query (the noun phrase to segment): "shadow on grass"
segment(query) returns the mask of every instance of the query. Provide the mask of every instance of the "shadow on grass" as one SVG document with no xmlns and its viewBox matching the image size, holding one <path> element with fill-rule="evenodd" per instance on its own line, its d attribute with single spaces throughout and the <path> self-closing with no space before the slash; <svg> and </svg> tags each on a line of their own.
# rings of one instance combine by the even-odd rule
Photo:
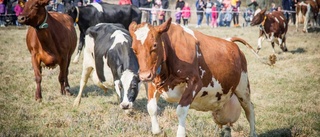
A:
<svg viewBox="0 0 320 137">
<path fill-rule="evenodd" d="M 134 111 L 136 111 L 142 113 L 148 114 L 147 107 L 148 100 L 147 97 L 146 98 L 138 99 L 134 102 Z M 165 109 L 165 108 L 170 107 L 175 109 L 177 107 L 177 103 L 170 103 L 166 101 L 160 97 L 160 98 L 157 103 L 159 109 L 158 110 L 158 114 L 161 115 L 162 115 L 162 114 Z"/>
<path fill-rule="evenodd" d="M 305 53 L 307 51 L 303 48 L 297 48 L 297 49 L 289 51 L 290 53 L 294 54 L 298 53 L 299 54 Z"/>
<path fill-rule="evenodd" d="M 292 133 L 290 128 L 282 128 L 280 129 L 276 129 L 268 131 L 257 136 L 262 137 L 292 137 Z"/>
<path fill-rule="evenodd" d="M 316 28 L 312 28 L 308 29 L 308 33 L 319 33 L 320 32 L 320 28 L 318 27 L 314 27 Z"/>
<path fill-rule="evenodd" d="M 87 85 L 89 86 L 85 86 L 82 93 L 82 97 L 86 97 L 89 95 L 87 94 L 92 94 L 102 96 L 111 96 L 115 93 L 114 89 L 110 88 L 106 91 L 108 92 L 104 92 L 102 89 L 95 85 Z M 74 95 L 72 96 L 77 96 L 79 92 L 80 86 L 73 86 L 75 87 L 71 87 L 70 90 L 70 92 Z"/>
</svg>

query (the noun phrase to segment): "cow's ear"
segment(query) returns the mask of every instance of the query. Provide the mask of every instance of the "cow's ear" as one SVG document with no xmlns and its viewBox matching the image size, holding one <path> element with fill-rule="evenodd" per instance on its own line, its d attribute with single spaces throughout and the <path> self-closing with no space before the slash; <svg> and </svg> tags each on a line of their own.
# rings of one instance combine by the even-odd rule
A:
<svg viewBox="0 0 320 137">
<path fill-rule="evenodd" d="M 170 27 L 172 18 L 170 17 L 167 21 L 160 25 L 155 27 L 155 28 L 158 33 L 162 33 L 168 31 L 169 27 Z"/>
<path fill-rule="evenodd" d="M 50 1 L 51 0 L 38 0 L 39 5 L 44 6 L 48 5 Z"/>
<path fill-rule="evenodd" d="M 130 23 L 132 24 L 129 25 L 129 31 L 131 36 L 135 36 L 133 35 L 132 34 L 136 31 L 137 27 L 137 23 L 134 21 Z"/>
</svg>

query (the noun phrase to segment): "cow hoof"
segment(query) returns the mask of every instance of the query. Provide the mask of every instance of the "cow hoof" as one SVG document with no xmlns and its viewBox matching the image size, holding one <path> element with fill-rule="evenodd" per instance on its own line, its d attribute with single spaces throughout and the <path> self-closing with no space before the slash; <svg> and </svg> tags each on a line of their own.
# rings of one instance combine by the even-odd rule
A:
<svg viewBox="0 0 320 137">
<path fill-rule="evenodd" d="M 162 132 L 160 128 L 159 127 L 157 128 L 152 128 L 152 134 L 154 135 L 158 135 Z"/>
<path fill-rule="evenodd" d="M 42 101 L 42 99 L 40 98 L 36 98 L 36 101 L 39 103 L 43 102 Z"/>
<path fill-rule="evenodd" d="M 77 98 L 74 100 L 73 107 L 78 107 L 80 105 L 81 99 L 79 98 Z"/>
</svg>

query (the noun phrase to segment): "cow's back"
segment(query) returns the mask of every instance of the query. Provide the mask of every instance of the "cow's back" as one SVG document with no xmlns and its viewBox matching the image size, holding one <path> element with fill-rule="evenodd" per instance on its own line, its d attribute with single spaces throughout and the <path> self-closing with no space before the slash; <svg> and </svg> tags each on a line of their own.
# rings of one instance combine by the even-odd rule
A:
<svg viewBox="0 0 320 137">
<path fill-rule="evenodd" d="M 203 68 L 207 67 L 211 71 L 213 78 L 225 85 L 221 85 L 226 89 L 230 89 L 231 87 L 235 88 L 238 84 L 241 76 L 241 72 L 247 72 L 247 63 L 244 54 L 240 50 L 238 46 L 234 43 L 220 38 L 209 36 L 201 33 L 195 30 L 195 35 L 200 42 L 199 51 L 197 52 L 201 53 L 200 59 L 202 59 L 199 65 Z M 204 86 L 208 85 L 212 78 L 208 76 L 202 79 Z"/>
</svg>

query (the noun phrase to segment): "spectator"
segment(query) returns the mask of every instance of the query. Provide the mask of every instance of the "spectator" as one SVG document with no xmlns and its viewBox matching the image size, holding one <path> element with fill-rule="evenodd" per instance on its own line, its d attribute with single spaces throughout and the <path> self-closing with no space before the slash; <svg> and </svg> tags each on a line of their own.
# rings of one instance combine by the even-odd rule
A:
<svg viewBox="0 0 320 137">
<path fill-rule="evenodd" d="M 257 4 L 256 0 L 251 0 L 251 4 L 250 2 L 247 6 L 251 7 L 251 8 L 253 11 L 254 14 L 258 6 L 258 2 Z"/>
<path fill-rule="evenodd" d="M 284 14 L 286 18 L 287 22 L 289 22 L 289 15 L 290 17 L 289 13 L 290 15 L 289 11 L 290 12 L 292 8 L 291 4 L 292 4 L 291 0 L 282 0 L 282 7 L 284 11 Z"/>
<path fill-rule="evenodd" d="M 182 13 L 180 8 L 178 7 L 175 14 L 176 22 L 178 24 L 182 23 L 181 22 Z"/>
<path fill-rule="evenodd" d="M 165 18 L 166 14 L 165 16 L 166 12 L 164 11 L 163 10 L 161 7 L 160 10 L 158 14 L 159 25 L 163 23 L 164 21 L 165 23 Z"/>
<path fill-rule="evenodd" d="M 186 26 L 188 26 L 188 23 L 191 16 L 191 8 L 189 7 L 189 3 L 185 3 L 185 5 L 182 10 L 183 25 Z"/>
<path fill-rule="evenodd" d="M 184 5 L 185 5 L 185 1 L 183 0 L 177 0 L 176 3 L 175 9 L 180 8 L 180 10 L 183 9 Z"/>
<path fill-rule="evenodd" d="M 132 5 L 131 0 L 119 0 L 119 5 Z"/>
<path fill-rule="evenodd" d="M 234 6 L 233 7 L 233 11 L 232 9 L 233 13 L 233 22 L 235 27 L 239 27 L 240 26 L 239 23 L 239 14 L 241 2 L 240 0 L 236 0 L 236 2 Z"/>
<path fill-rule="evenodd" d="M 151 20 L 150 18 L 151 12 L 147 10 L 143 9 L 141 10 L 142 12 L 141 22 L 146 22 L 150 24 L 151 24 Z M 152 0 L 140 0 L 140 7 L 143 8 L 151 8 L 152 4 Z"/>
<path fill-rule="evenodd" d="M 162 17 L 164 17 L 163 19 L 164 23 L 166 21 L 166 17 L 171 17 L 171 12 L 169 11 L 164 11 L 169 8 L 169 0 L 162 0 L 161 3 L 163 11 L 162 9 L 162 11 L 166 14 Z M 158 23 L 161 24 L 163 23 Z"/>
<path fill-rule="evenodd" d="M 277 7 L 276 7 L 275 3 L 271 3 L 271 7 L 270 12 L 277 11 Z"/>
<path fill-rule="evenodd" d="M 213 5 L 214 4 L 210 1 L 212 0 L 207 0 L 204 7 L 205 7 L 205 11 L 206 19 L 207 26 L 209 26 L 210 23 L 212 19 L 211 15 L 212 17 L 211 13 L 211 9 Z"/>
<path fill-rule="evenodd" d="M 231 22 L 232 18 L 232 6 L 230 5 L 228 5 L 226 11 L 225 19 L 225 23 L 227 27 L 230 27 Z"/>
<path fill-rule="evenodd" d="M 217 5 L 218 4 L 214 3 L 211 10 L 212 16 L 211 26 L 215 28 L 219 25 L 217 23 L 218 15 Z"/>
<path fill-rule="evenodd" d="M 19 1 L 18 4 L 15 5 L 14 9 L 16 17 L 17 17 L 21 14 L 23 10 L 24 4 L 22 1 Z M 21 26 L 21 24 L 16 20 L 15 24 L 16 22 L 16 26 Z"/>
<path fill-rule="evenodd" d="M 185 4 L 185 1 L 183 0 L 176 0 L 176 4 L 175 9 L 178 10 L 179 7 L 181 13 L 181 8 L 182 10 Z M 180 20 L 179 22 L 181 22 L 181 17 Z M 177 13 L 177 11 L 175 12 Z M 175 13 L 175 15 L 176 15 L 176 14 Z"/>
<path fill-rule="evenodd" d="M 197 0 L 196 2 L 197 16 L 197 23 L 196 28 L 200 27 L 203 19 L 204 5 L 204 1 L 202 0 Z"/>
<path fill-rule="evenodd" d="M 224 7 L 223 6 L 219 15 L 219 19 L 218 17 L 219 21 L 219 24 L 218 25 L 222 27 L 225 26 L 225 22 L 226 8 Z"/>
<path fill-rule="evenodd" d="M 154 4 L 154 6 L 152 8 L 151 12 L 152 16 L 151 14 L 152 21 L 152 25 L 155 25 L 153 26 L 157 25 L 158 16 L 159 6 L 160 5 Z"/>
<path fill-rule="evenodd" d="M 291 15 L 292 17 L 292 22 L 295 26 L 296 18 L 296 6 L 298 1 L 296 0 L 292 0 L 292 5 L 291 3 L 292 8 L 292 12 L 293 11 Z M 320 8 L 320 7 L 319 6 L 319 8 Z"/>
<path fill-rule="evenodd" d="M 137 7 L 140 7 L 139 0 L 133 0 L 131 1 L 132 5 L 133 5 Z"/>
<path fill-rule="evenodd" d="M 0 27 L 5 27 L 5 21 L 6 7 L 5 9 L 6 6 L 3 1 L 0 1 Z"/>
</svg>

